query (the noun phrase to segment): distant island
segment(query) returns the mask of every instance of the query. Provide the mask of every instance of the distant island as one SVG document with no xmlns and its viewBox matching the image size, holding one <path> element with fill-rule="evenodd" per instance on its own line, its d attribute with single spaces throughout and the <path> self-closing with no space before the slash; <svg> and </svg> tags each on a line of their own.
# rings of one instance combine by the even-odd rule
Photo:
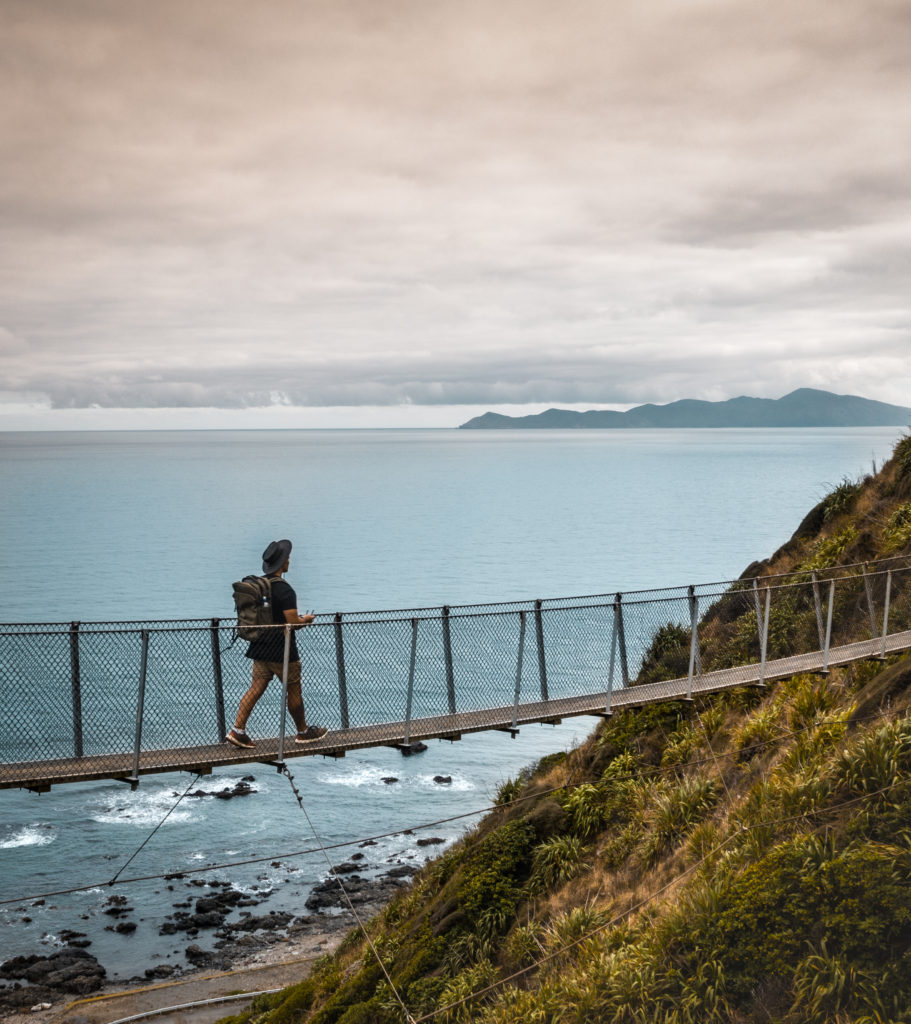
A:
<svg viewBox="0 0 911 1024">
<path fill-rule="evenodd" d="M 857 427 L 862 426 L 911 426 L 911 409 L 851 395 L 838 395 L 822 390 L 801 388 L 779 399 L 765 399 L 742 396 L 723 401 L 680 400 L 665 405 L 645 404 L 623 412 L 600 410 L 581 412 L 553 408 L 539 414 L 515 417 L 489 412 L 461 424 L 459 429 L 581 429 L 694 428 Z"/>
</svg>

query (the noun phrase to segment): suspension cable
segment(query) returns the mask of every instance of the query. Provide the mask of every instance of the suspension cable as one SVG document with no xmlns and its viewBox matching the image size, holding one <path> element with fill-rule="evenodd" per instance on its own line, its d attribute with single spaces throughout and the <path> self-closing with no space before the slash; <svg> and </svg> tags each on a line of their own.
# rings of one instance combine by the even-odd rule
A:
<svg viewBox="0 0 911 1024">
<path fill-rule="evenodd" d="M 294 778 L 286 763 L 282 763 L 280 771 L 287 778 L 293 793 L 301 810 L 306 818 L 312 833 L 326 861 L 331 876 L 337 884 L 356 922 L 394 995 L 400 1006 L 408 1024 L 415 1024 L 414 1018 L 408 1010 L 365 926 L 357 912 L 346 888 L 331 862 L 326 849 L 305 806 L 300 793 L 296 786 Z"/>
<path fill-rule="evenodd" d="M 110 886 L 114 885 L 122 873 L 160 829 L 171 814 L 189 792 L 192 787 L 198 782 L 200 775 L 197 773 L 184 791 L 177 798 L 165 814 L 154 828 L 134 852 L 118 870 L 107 884 Z"/>
</svg>

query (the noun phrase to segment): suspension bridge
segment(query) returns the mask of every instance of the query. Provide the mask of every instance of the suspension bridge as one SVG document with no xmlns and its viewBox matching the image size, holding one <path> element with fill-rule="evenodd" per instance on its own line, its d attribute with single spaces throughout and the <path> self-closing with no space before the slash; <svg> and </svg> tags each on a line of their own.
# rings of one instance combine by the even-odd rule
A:
<svg viewBox="0 0 911 1024">
<path fill-rule="evenodd" d="M 608 716 L 622 709 L 764 683 L 803 672 L 827 673 L 831 667 L 911 650 L 911 558 L 902 558 L 796 574 L 609 595 L 390 611 L 324 614 L 296 633 L 308 722 L 329 729 L 322 739 L 299 747 L 287 731 L 287 687 L 273 682 L 248 722 L 256 747 L 244 750 L 224 742 L 233 712 L 250 682 L 250 663 L 229 619 L 0 625 L 0 789 L 19 788 L 40 792 L 63 783 L 117 778 L 135 788 L 143 774 L 182 771 L 208 775 L 217 766 L 258 762 L 281 767 L 287 758 L 317 754 L 334 758 L 361 747 L 390 746 L 412 754 L 417 743 L 431 739 L 457 740 L 464 734 L 495 729 L 515 736 L 524 725 L 583 715 Z M 287 653 L 292 627 L 276 626 L 282 632 Z"/>
</svg>

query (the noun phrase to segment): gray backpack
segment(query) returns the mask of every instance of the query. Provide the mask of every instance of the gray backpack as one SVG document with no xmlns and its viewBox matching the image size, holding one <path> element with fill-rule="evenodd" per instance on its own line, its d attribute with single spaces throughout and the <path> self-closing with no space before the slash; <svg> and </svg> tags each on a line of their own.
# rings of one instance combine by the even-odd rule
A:
<svg viewBox="0 0 911 1024">
<path fill-rule="evenodd" d="M 233 593 L 235 606 L 237 613 L 237 635 L 248 642 L 258 639 L 265 633 L 263 627 L 273 625 L 271 594 L 271 581 L 268 577 L 251 575 L 233 583 Z"/>
</svg>

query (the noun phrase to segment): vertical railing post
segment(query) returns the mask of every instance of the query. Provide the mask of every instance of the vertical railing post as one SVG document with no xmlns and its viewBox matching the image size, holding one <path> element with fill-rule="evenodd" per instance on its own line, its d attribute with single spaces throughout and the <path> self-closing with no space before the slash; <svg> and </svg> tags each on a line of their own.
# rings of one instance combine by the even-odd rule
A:
<svg viewBox="0 0 911 1024">
<path fill-rule="evenodd" d="M 817 572 L 812 572 L 812 583 L 815 611 L 817 623 L 820 648 L 824 646 L 824 632 L 820 590 Z"/>
<path fill-rule="evenodd" d="M 450 621 L 450 609 L 448 605 L 442 608 L 442 626 L 446 683 L 449 714 L 456 714 L 456 703 L 452 648 Z"/>
<path fill-rule="evenodd" d="M 885 660 L 886 654 L 886 639 L 888 631 L 888 624 L 890 607 L 892 576 L 892 570 L 887 571 L 882 633 L 881 652 L 880 657 Z"/>
<path fill-rule="evenodd" d="M 418 622 L 417 618 L 411 618 L 411 642 L 405 720 L 405 727 L 403 745 L 407 747 L 411 744 L 410 733 L 410 726 L 412 714 L 414 680 L 415 674 L 418 627 Z"/>
<path fill-rule="evenodd" d="M 691 622 L 691 640 L 688 673 L 687 700 L 692 701 L 692 686 L 698 651 L 698 598 L 695 594 L 695 587 L 690 584 L 688 597 L 690 606 Z"/>
<path fill-rule="evenodd" d="M 541 699 L 545 702 L 549 701 L 548 681 L 546 664 L 542 606 L 542 599 L 536 599 L 534 610 L 539 670 Z"/>
<path fill-rule="evenodd" d="M 877 631 L 871 581 L 867 571 L 868 567 L 866 563 L 863 564 L 863 576 L 867 603 L 871 627 L 871 636 L 876 637 Z"/>
<path fill-rule="evenodd" d="M 761 655 L 759 685 L 764 687 L 765 683 L 765 671 L 767 656 L 767 650 L 769 626 L 771 588 L 767 586 L 765 589 L 765 598 L 763 619 L 761 629 L 760 645 Z"/>
<path fill-rule="evenodd" d="M 628 687 L 630 683 L 629 676 L 627 653 L 622 605 L 622 593 L 617 593 L 615 597 L 615 606 L 617 617 L 618 639 L 622 682 L 624 687 Z"/>
<path fill-rule="evenodd" d="M 79 639 L 79 622 L 75 621 L 70 624 L 69 638 L 71 673 L 72 708 L 74 755 L 77 759 L 83 757 L 83 733 Z"/>
<path fill-rule="evenodd" d="M 216 722 L 219 739 L 223 740 L 226 735 L 226 727 L 223 682 L 223 678 L 219 632 L 220 619 L 212 617 L 210 631 L 215 700 Z"/>
<path fill-rule="evenodd" d="M 609 665 L 608 676 L 607 699 L 605 710 L 605 715 L 609 716 L 613 713 L 611 707 L 612 701 L 613 682 L 618 640 L 619 602 L 619 595 L 617 595 L 611 607 L 613 611 Z"/>
<path fill-rule="evenodd" d="M 348 729 L 350 724 L 347 689 L 347 681 L 343 641 L 342 618 L 342 612 L 337 612 L 334 618 L 334 627 L 337 673 L 339 697 L 341 729 Z"/>
<path fill-rule="evenodd" d="M 828 675 L 828 664 L 831 639 L 834 604 L 835 590 L 835 581 L 834 578 L 830 580 L 827 615 L 822 674 Z"/>
<path fill-rule="evenodd" d="M 753 586 L 754 607 L 755 611 L 757 626 L 757 636 L 759 636 L 761 628 L 761 621 L 762 615 L 758 584 L 758 579 L 754 578 L 752 582 Z"/>
<path fill-rule="evenodd" d="M 141 657 L 140 674 L 137 701 L 134 746 L 133 770 L 131 781 L 138 782 L 143 728 L 144 707 L 148 662 L 149 632 L 146 628 L 141 633 Z"/>
<path fill-rule="evenodd" d="M 524 648 L 526 628 L 526 614 L 524 610 L 519 611 L 520 621 L 520 627 L 516 675 L 514 693 L 514 711 L 512 723 L 512 728 L 517 730 L 518 726 L 517 716 L 520 698 L 523 667 Z"/>
<path fill-rule="evenodd" d="M 291 625 L 287 623 L 284 627 L 284 643 L 282 677 L 282 688 L 281 715 L 279 729 L 277 763 L 283 765 L 287 708 L 288 704 L 288 694 L 287 690 L 290 655 Z"/>
</svg>

